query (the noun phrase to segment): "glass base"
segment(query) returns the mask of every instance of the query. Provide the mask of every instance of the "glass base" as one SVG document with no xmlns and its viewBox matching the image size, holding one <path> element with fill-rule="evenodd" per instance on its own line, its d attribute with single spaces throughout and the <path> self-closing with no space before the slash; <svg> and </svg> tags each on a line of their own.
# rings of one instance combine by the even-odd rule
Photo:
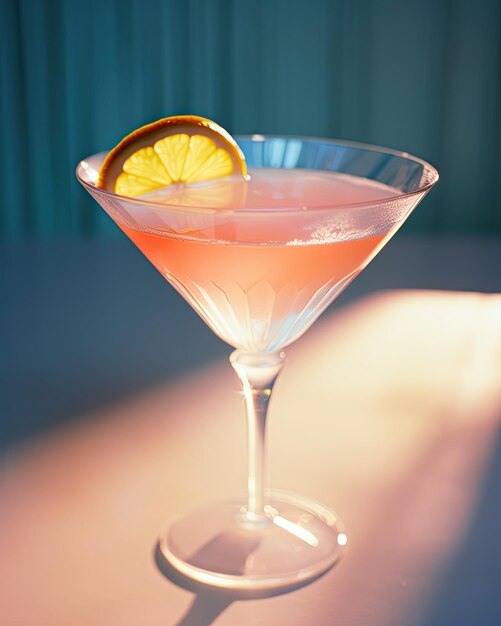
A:
<svg viewBox="0 0 501 626">
<path fill-rule="evenodd" d="M 339 559 L 347 540 L 338 517 L 331 510 L 312 500 L 283 492 L 273 491 L 264 516 L 252 520 L 245 507 L 237 503 L 225 503 L 198 510 L 173 522 L 159 541 L 160 550 L 169 564 L 185 576 L 201 583 L 232 590 L 269 590 L 293 587 L 314 579 L 332 567 Z"/>
</svg>

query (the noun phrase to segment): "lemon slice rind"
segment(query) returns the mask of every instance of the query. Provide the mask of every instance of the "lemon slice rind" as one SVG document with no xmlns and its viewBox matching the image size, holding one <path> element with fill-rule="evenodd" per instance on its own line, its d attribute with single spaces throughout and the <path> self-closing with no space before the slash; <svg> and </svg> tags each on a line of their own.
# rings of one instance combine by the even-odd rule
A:
<svg viewBox="0 0 501 626">
<path fill-rule="evenodd" d="M 196 116 L 177 116 L 163 119 L 138 129 L 123 139 L 106 157 L 101 167 L 98 180 L 98 186 L 109 191 L 130 197 L 136 197 L 156 190 L 174 183 L 190 184 L 230 176 L 236 174 L 245 178 L 247 171 L 244 156 L 234 139 L 222 128 L 212 121 Z"/>
</svg>

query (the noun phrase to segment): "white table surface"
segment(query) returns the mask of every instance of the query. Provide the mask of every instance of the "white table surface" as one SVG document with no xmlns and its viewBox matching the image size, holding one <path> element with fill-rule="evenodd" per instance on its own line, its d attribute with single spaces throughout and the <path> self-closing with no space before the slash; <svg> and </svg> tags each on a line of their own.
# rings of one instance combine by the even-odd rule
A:
<svg viewBox="0 0 501 626">
<path fill-rule="evenodd" d="M 78 417 L 56 421 L 44 431 L 35 417 L 38 388 L 24 387 L 28 400 L 20 401 L 15 372 L 11 372 L 11 396 L 2 414 L 11 417 L 19 399 L 19 417 L 32 406 L 35 432 L 6 446 L 0 460 L 0 626 L 123 626 L 294 625 L 383 626 L 499 625 L 501 621 L 501 437 L 501 296 L 448 291 L 398 290 L 357 297 L 321 320 L 288 352 L 288 361 L 275 389 L 269 427 L 272 485 L 311 496 L 334 508 L 343 517 L 350 540 L 345 560 L 317 581 L 289 594 L 250 599 L 189 585 L 168 573 L 155 555 L 156 539 L 168 518 L 204 502 L 243 493 L 245 481 L 243 405 L 236 378 L 217 347 L 206 364 L 194 369 L 188 363 L 126 393 L 86 408 L 77 394 Z M 64 361 L 64 345 L 47 362 Z M 47 366 L 46 379 L 50 398 L 54 374 Z M 38 367 L 33 375 L 43 387 L 43 371 Z M 65 402 L 71 412 L 71 394 L 63 388 Z M 31 363 L 43 362 L 43 355 L 32 353 Z M 107 364 L 96 358 L 97 376 Z M 67 333 L 76 332 L 69 319 Z M 116 363 L 127 354 L 115 354 Z"/>
</svg>

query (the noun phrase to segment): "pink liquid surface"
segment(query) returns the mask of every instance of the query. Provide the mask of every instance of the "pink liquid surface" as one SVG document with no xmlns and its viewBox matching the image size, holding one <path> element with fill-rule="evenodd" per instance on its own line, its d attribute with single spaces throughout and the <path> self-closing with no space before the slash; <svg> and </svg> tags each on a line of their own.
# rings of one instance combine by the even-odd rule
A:
<svg viewBox="0 0 501 626">
<path fill-rule="evenodd" d="M 123 230 L 161 273 L 175 286 L 219 336 L 233 346 L 252 352 L 275 351 L 292 342 L 304 332 L 341 291 L 372 259 L 398 226 L 399 219 L 378 221 L 370 207 L 346 209 L 346 205 L 376 202 L 394 197 L 398 192 L 382 184 L 349 175 L 303 170 L 253 170 L 249 183 L 217 181 L 186 192 L 182 189 L 168 189 L 163 201 L 187 207 L 191 205 L 230 208 L 235 211 L 210 211 L 158 209 L 148 214 L 145 224 L 134 227 L 122 225 Z"/>
</svg>

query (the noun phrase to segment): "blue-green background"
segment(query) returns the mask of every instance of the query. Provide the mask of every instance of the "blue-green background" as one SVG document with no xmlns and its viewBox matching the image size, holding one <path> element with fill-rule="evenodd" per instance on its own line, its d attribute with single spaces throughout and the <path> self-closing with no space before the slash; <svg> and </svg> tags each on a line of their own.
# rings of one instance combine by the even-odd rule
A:
<svg viewBox="0 0 501 626">
<path fill-rule="evenodd" d="M 501 2 L 494 0 L 102 0 L 3 0 L 0 4 L 0 137 L 1 195 L 0 234 L 5 237 L 99 236 L 113 233 L 113 226 L 74 180 L 74 166 L 80 158 L 112 146 L 134 128 L 163 116 L 190 112 L 215 119 L 233 133 L 288 133 L 345 138 L 381 144 L 411 152 L 431 161 L 440 170 L 442 181 L 405 227 L 409 230 L 432 232 L 501 232 Z"/>
</svg>

